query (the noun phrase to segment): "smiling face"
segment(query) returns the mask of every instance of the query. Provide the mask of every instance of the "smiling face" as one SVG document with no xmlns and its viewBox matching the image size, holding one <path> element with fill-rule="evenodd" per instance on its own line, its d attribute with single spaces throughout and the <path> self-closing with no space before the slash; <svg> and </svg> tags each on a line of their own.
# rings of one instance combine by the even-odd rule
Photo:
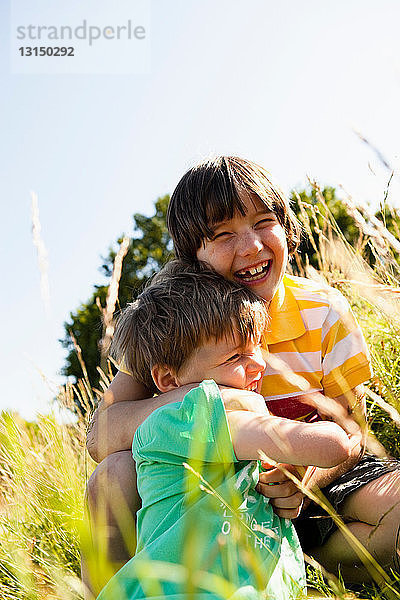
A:
<svg viewBox="0 0 400 600">
<path fill-rule="evenodd" d="M 197 383 L 207 379 L 213 379 L 217 384 L 242 389 L 257 391 L 266 364 L 263 358 L 259 339 L 255 341 L 247 341 L 245 346 L 241 345 L 238 338 L 229 336 L 218 341 L 211 339 L 197 349 L 181 368 L 176 378 L 176 383 L 180 386 L 191 383 Z"/>
<path fill-rule="evenodd" d="M 270 301 L 275 293 L 282 279 L 286 269 L 288 257 L 288 253 L 285 230 L 279 222 L 275 213 L 269 211 L 257 196 L 250 196 L 242 193 L 241 198 L 246 210 L 245 214 L 236 213 L 233 218 L 213 226 L 213 236 L 209 239 L 205 239 L 202 245 L 197 252 L 197 258 L 207 263 L 226 279 L 238 282 L 251 289 L 265 300 Z"/>
</svg>

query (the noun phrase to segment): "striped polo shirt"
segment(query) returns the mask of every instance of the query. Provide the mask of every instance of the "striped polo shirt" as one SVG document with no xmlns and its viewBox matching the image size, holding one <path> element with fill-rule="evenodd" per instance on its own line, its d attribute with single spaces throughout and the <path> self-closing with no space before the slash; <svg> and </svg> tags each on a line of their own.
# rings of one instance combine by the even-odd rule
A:
<svg viewBox="0 0 400 600">
<path fill-rule="evenodd" d="M 368 351 L 364 338 L 347 301 L 337 290 L 300 277 L 285 275 L 269 307 L 270 323 L 263 337 L 263 347 L 269 349 L 265 354 L 267 365 L 261 391 L 265 398 L 269 409 L 275 415 L 297 419 L 312 420 L 318 416 L 314 409 L 297 400 L 298 396 L 312 392 L 322 392 L 327 396 L 334 398 L 347 392 L 371 377 Z"/>
</svg>

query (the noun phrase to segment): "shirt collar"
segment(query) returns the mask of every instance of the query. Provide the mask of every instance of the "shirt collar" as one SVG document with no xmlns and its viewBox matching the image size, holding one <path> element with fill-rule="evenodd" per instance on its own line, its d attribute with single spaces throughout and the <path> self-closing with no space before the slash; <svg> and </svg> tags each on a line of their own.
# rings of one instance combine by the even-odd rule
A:
<svg viewBox="0 0 400 600">
<path fill-rule="evenodd" d="M 285 275 L 269 306 L 270 321 L 264 334 L 263 339 L 264 344 L 269 345 L 297 338 L 304 334 L 306 330 L 297 301 L 291 289 L 291 279 Z"/>
</svg>

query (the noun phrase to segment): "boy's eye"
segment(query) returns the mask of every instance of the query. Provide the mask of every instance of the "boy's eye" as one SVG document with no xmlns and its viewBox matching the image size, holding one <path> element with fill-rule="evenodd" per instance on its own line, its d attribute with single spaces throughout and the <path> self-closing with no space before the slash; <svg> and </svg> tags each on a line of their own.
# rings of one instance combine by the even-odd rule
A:
<svg viewBox="0 0 400 600">
<path fill-rule="evenodd" d="M 220 239 L 224 237 L 225 236 L 229 236 L 230 234 L 230 232 L 226 231 L 221 231 L 223 232 L 219 232 L 213 235 L 212 240 L 213 241 L 217 239 Z"/>
<path fill-rule="evenodd" d="M 241 356 L 238 354 L 234 354 L 225 361 L 226 363 L 230 363 L 233 362 L 239 358 Z"/>
<path fill-rule="evenodd" d="M 268 224 L 272 222 L 275 222 L 275 216 L 272 215 L 261 219 L 255 223 L 256 226 L 261 225 Z"/>
</svg>

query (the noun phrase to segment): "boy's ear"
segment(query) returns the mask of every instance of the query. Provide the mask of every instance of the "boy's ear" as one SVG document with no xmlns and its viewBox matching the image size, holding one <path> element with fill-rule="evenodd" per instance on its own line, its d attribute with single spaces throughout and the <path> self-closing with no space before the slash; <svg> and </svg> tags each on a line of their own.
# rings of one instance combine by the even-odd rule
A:
<svg viewBox="0 0 400 600">
<path fill-rule="evenodd" d="M 158 389 L 162 392 L 166 392 L 179 387 L 179 384 L 176 377 L 169 367 L 162 365 L 154 365 L 151 370 L 152 377 L 155 384 Z"/>
</svg>

